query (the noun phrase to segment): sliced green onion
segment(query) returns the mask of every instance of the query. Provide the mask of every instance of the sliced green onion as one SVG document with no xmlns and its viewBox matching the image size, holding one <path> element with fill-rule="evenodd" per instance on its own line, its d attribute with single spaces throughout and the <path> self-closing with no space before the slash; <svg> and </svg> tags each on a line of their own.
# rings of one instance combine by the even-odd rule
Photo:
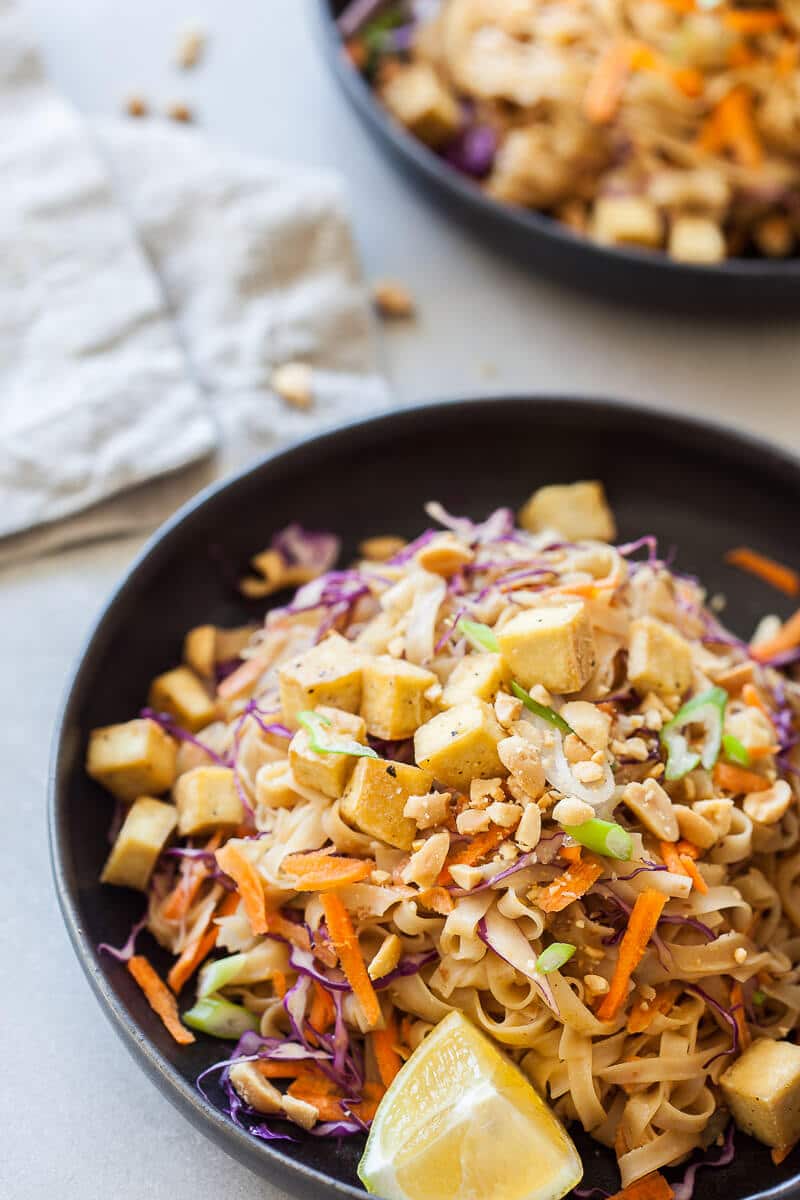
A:
<svg viewBox="0 0 800 1200">
<path fill-rule="evenodd" d="M 747 749 L 741 741 L 732 734 L 727 733 L 722 736 L 722 746 L 725 756 L 730 762 L 746 767 L 751 766 L 751 757 Z"/>
<path fill-rule="evenodd" d="M 561 825 L 563 831 L 576 841 L 595 853 L 625 861 L 632 858 L 633 846 L 630 834 L 619 824 L 597 818 L 593 818 L 579 825 Z"/>
<path fill-rule="evenodd" d="M 336 733 L 332 736 L 327 735 L 326 730 L 332 728 L 332 722 L 325 716 L 312 710 L 306 710 L 298 713 L 298 722 L 309 732 L 309 742 L 311 749 L 318 753 L 327 753 L 376 758 L 380 757 L 373 749 L 346 736 Z"/>
<path fill-rule="evenodd" d="M 538 957 L 535 968 L 537 973 L 546 974 L 559 969 L 574 955 L 576 948 L 573 944 L 555 942 L 548 946 Z"/>
<path fill-rule="evenodd" d="M 752 1000 L 754 1005 L 761 1006 L 766 1002 L 767 997 L 765 992 L 757 988 L 753 993 Z"/>
<path fill-rule="evenodd" d="M 560 714 L 550 707 L 539 703 L 531 698 L 528 692 L 513 680 L 510 685 L 513 694 L 531 711 L 558 729 L 564 734 L 574 733 L 572 728 Z"/>
<path fill-rule="evenodd" d="M 479 651 L 484 650 L 492 652 L 499 652 L 499 644 L 496 636 L 493 631 L 488 625 L 462 617 L 457 621 L 456 628 L 466 639 L 473 648 Z"/>
<path fill-rule="evenodd" d="M 207 963 L 201 970 L 198 977 L 198 986 L 197 993 L 199 999 L 219 991 L 234 980 L 247 960 L 245 954 L 239 953 Z"/>
<path fill-rule="evenodd" d="M 724 717 L 728 696 L 726 691 L 719 687 L 712 687 L 686 703 L 661 731 L 661 744 L 669 751 L 665 774 L 667 780 L 673 781 L 681 778 L 700 764 L 709 770 L 714 766 L 720 753 Z M 682 730 L 695 723 L 705 725 L 705 740 L 700 752 L 691 750 L 687 739 Z"/>
<path fill-rule="evenodd" d="M 215 1037 L 237 1040 L 247 1031 L 258 1032 L 259 1026 L 259 1019 L 244 1007 L 217 996 L 207 996 L 198 1000 L 193 1007 L 183 1014 L 182 1019 L 185 1024 L 192 1028 Z"/>
</svg>

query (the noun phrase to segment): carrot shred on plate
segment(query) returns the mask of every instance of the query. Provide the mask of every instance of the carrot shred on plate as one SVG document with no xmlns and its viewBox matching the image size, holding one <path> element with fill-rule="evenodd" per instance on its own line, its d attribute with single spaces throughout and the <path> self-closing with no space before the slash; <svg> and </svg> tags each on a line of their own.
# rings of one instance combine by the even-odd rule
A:
<svg viewBox="0 0 800 1200">
<path fill-rule="evenodd" d="M 277 909 L 266 909 L 266 916 L 267 932 L 281 938 L 300 949 L 307 951 L 311 951 L 311 943 L 308 931 L 304 925 L 295 923 L 282 915 Z M 334 965 L 332 956 L 332 962 L 328 965 Z"/>
<path fill-rule="evenodd" d="M 674 1193 L 672 1188 L 663 1175 L 659 1172 L 653 1172 L 628 1185 L 608 1200 L 673 1200 Z"/>
<path fill-rule="evenodd" d="M 281 864 L 281 870 L 294 878 L 296 891 L 322 891 L 347 885 L 367 879 L 375 867 L 374 861 L 332 855 L 322 852 L 303 853 L 285 856 Z"/>
<path fill-rule="evenodd" d="M 722 19 L 725 26 L 730 30 L 744 36 L 752 36 L 771 32 L 782 27 L 784 20 L 783 15 L 774 9 L 733 9 L 723 13 Z"/>
<path fill-rule="evenodd" d="M 758 690 L 752 682 L 748 682 L 742 685 L 741 693 L 742 699 L 746 705 L 760 709 L 765 715 L 770 716 L 769 710 Z"/>
<path fill-rule="evenodd" d="M 385 1028 L 374 1031 L 371 1035 L 373 1049 L 378 1070 L 383 1086 L 388 1088 L 398 1073 L 402 1066 L 403 1061 L 397 1049 L 400 1040 L 400 1036 L 395 1014 L 393 1011 L 386 1021 Z"/>
<path fill-rule="evenodd" d="M 258 935 L 266 934 L 268 930 L 265 895 L 262 880 L 256 868 L 241 850 L 229 841 L 220 849 L 216 851 L 216 859 L 219 866 L 234 882 L 242 900 L 253 934 Z"/>
<path fill-rule="evenodd" d="M 367 971 L 350 917 L 340 897 L 334 892 L 326 892 L 320 897 L 330 937 L 338 955 L 340 964 L 350 984 L 367 1024 L 373 1029 L 381 1020 L 380 1004 Z"/>
<path fill-rule="evenodd" d="M 583 102 L 584 113 L 588 120 L 595 124 L 606 124 L 612 121 L 618 110 L 631 69 L 631 48 L 625 39 L 613 43 L 597 61 L 585 92 Z"/>
<path fill-rule="evenodd" d="M 312 980 L 313 996 L 309 1012 L 309 1021 L 314 1030 L 319 1033 L 327 1032 L 335 1024 L 335 1008 L 333 1000 L 328 990 L 316 980 Z"/>
<path fill-rule="evenodd" d="M 751 92 L 745 85 L 736 85 L 719 101 L 702 127 L 699 138 L 699 147 L 713 154 L 727 149 L 740 165 L 752 168 L 760 166 L 763 160 L 763 150 L 753 118 Z"/>
<path fill-rule="evenodd" d="M 739 1036 L 739 1045 L 742 1050 L 746 1049 L 751 1041 L 749 1029 L 747 1024 L 743 991 L 742 986 L 738 981 L 734 981 L 730 989 L 731 1013 L 736 1023 Z"/>
<path fill-rule="evenodd" d="M 597 1011 L 598 1018 L 602 1021 L 612 1021 L 625 999 L 632 974 L 644 955 L 651 937 L 655 930 L 667 899 L 664 894 L 653 889 L 648 889 L 638 895 L 631 912 L 627 928 L 621 942 L 616 965 L 609 989 Z"/>
<path fill-rule="evenodd" d="M 750 655 L 758 661 L 764 663 L 778 655 L 796 648 L 800 643 L 800 610 L 798 610 L 782 625 L 775 635 L 760 642 L 756 645 L 750 647 Z"/>
<path fill-rule="evenodd" d="M 537 897 L 536 905 L 547 913 L 555 913 L 563 911 L 570 904 L 585 894 L 603 873 L 603 867 L 595 862 L 581 860 L 572 864 L 556 879 L 542 890 Z"/>
<path fill-rule="evenodd" d="M 717 785 L 734 794 L 746 794 L 766 790 L 771 786 L 769 779 L 757 773 L 736 765 L 719 761 L 714 768 L 713 779 Z"/>
<path fill-rule="evenodd" d="M 448 916 L 454 907 L 454 900 L 446 888 L 437 885 L 420 891 L 414 898 L 421 905 L 436 912 L 440 915 Z"/>
<path fill-rule="evenodd" d="M 202 885 L 211 875 L 211 870 L 204 860 L 196 860 L 184 859 L 181 865 L 181 874 L 178 883 L 165 900 L 161 909 L 161 916 L 167 920 L 178 921 L 183 919 L 197 896 Z M 212 853 L 220 846 L 221 834 L 217 830 L 202 849 Z"/>
<path fill-rule="evenodd" d="M 238 905 L 238 896 L 229 894 L 223 898 L 215 911 L 211 914 L 207 923 L 186 946 L 170 970 L 167 978 L 170 987 L 175 994 L 178 995 L 188 980 L 212 951 L 217 941 L 219 930 L 214 922 L 217 917 L 232 915 Z"/>
<path fill-rule="evenodd" d="M 191 1044 L 196 1040 L 194 1035 L 181 1023 L 176 1000 L 150 963 L 147 958 L 141 955 L 135 955 L 127 962 L 127 969 L 142 991 L 150 1006 L 160 1019 L 170 1034 L 177 1043 L 183 1045 Z"/>
<path fill-rule="evenodd" d="M 649 1000 L 643 999 L 633 1006 L 627 1021 L 627 1029 L 629 1033 L 636 1034 L 646 1031 L 657 1015 L 669 1013 L 680 992 L 680 986 L 673 984 L 668 984 L 656 990 L 656 996 Z"/>
<path fill-rule="evenodd" d="M 494 851 L 507 836 L 507 831 L 496 827 L 476 835 L 468 842 L 459 846 L 449 854 L 437 880 L 438 885 L 446 885 L 453 882 L 450 873 L 450 867 L 456 865 L 474 865 Z"/>
<path fill-rule="evenodd" d="M 681 860 L 681 857 L 675 843 L 660 841 L 659 848 L 661 855 L 663 861 L 668 870 L 675 874 L 684 875 L 688 874 Z"/>
<path fill-rule="evenodd" d="M 582 854 L 583 847 L 578 843 L 573 845 L 562 845 L 559 850 L 559 857 L 570 863 L 576 863 L 580 861 Z"/>
<path fill-rule="evenodd" d="M 800 593 L 800 575 L 797 571 L 746 546 L 733 549 L 726 553 L 725 560 L 728 564 L 755 576 L 788 595 L 793 596 Z"/>
<path fill-rule="evenodd" d="M 709 889 L 707 884 L 693 858 L 687 854 L 681 854 L 679 857 L 684 868 L 685 874 L 691 878 L 693 887 L 698 893 L 707 894 Z"/>
</svg>

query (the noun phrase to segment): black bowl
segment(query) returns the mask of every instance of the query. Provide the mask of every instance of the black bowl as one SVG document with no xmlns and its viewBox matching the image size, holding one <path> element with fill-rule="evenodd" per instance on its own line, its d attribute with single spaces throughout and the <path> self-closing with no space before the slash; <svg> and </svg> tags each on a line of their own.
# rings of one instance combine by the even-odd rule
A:
<svg viewBox="0 0 800 1200">
<path fill-rule="evenodd" d="M 94 726 L 128 719 L 141 707 L 151 676 L 179 661 L 183 632 L 201 622 L 236 623 L 261 611 L 239 599 L 231 580 L 275 530 L 296 519 L 311 528 L 336 530 L 343 538 L 345 560 L 364 536 L 386 532 L 411 536 L 424 526 L 423 502 L 436 497 L 454 512 L 480 517 L 499 504 L 519 505 L 533 488 L 545 482 L 603 477 L 624 539 L 655 532 L 664 547 L 677 546 L 677 565 L 729 596 L 728 621 L 745 635 L 763 611 L 790 608 L 763 584 L 724 565 L 722 554 L 730 546 L 745 543 L 800 566 L 796 527 L 800 501 L 800 463 L 775 447 L 712 425 L 606 401 L 513 397 L 435 404 L 376 417 L 305 441 L 200 494 L 154 536 L 115 591 L 80 657 L 56 730 L 50 783 L 49 818 L 53 869 L 61 907 L 74 948 L 105 1012 L 125 1044 L 166 1095 L 199 1127 L 231 1154 L 304 1196 L 362 1196 L 354 1171 L 363 1145 L 359 1138 L 329 1143 L 300 1134 L 296 1143 L 261 1144 L 231 1124 L 194 1086 L 199 1071 L 221 1057 L 219 1045 L 201 1036 L 193 1046 L 181 1049 L 171 1040 L 122 966 L 96 951 L 97 942 L 121 943 L 143 907 L 137 894 L 99 885 L 98 875 L 107 851 L 110 804 L 107 795 L 84 774 L 83 762 L 89 730 Z M 796 1157 L 775 1168 L 764 1148 L 738 1134 L 739 1152 L 732 1167 L 700 1176 L 705 1200 L 737 1200 L 753 1196 L 788 1197 L 797 1179 Z M 579 1136 L 589 1184 L 613 1188 L 615 1177 L 610 1154 Z M 146 947 L 160 968 L 167 966 L 153 942 Z"/>
<path fill-rule="evenodd" d="M 599 245 L 544 214 L 497 201 L 410 134 L 386 112 L 345 53 L 336 22 L 348 0 L 317 0 L 321 40 L 325 55 L 351 103 L 372 135 L 403 167 L 416 176 L 435 200 L 467 221 L 477 233 L 548 276 L 567 284 L 601 293 L 604 298 L 684 312 L 739 314 L 750 319 L 800 308 L 800 256 L 778 261 L 759 258 L 733 258 L 716 265 L 698 266 L 676 262 L 663 253 Z"/>
</svg>

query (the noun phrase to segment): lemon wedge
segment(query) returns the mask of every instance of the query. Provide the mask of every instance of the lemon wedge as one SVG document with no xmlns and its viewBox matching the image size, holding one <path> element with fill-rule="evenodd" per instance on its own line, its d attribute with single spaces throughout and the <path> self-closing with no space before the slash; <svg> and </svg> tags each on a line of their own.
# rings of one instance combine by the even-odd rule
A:
<svg viewBox="0 0 800 1200">
<path fill-rule="evenodd" d="M 581 1180 L 583 1172 L 580 1156 L 563 1126 L 518 1068 L 461 1014 L 454 1011 L 438 1024 L 400 1070 L 378 1108 L 357 1174 L 368 1191 L 390 1200 L 558 1200 Z"/>
</svg>

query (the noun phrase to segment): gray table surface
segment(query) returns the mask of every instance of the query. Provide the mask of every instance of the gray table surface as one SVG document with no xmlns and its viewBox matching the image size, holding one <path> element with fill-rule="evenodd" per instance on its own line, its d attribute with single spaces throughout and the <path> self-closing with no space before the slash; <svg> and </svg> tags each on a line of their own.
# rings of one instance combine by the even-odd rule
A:
<svg viewBox="0 0 800 1200">
<path fill-rule="evenodd" d="M 705 412 L 800 448 L 797 329 L 788 323 L 740 327 L 612 309 L 539 280 L 479 244 L 427 204 L 373 149 L 320 62 L 311 29 L 312 0 L 142 0 L 125 5 L 104 0 L 28 0 L 28 9 L 55 82 L 83 111 L 113 114 L 125 94 L 138 89 L 160 105 L 186 98 L 212 135 L 248 151 L 340 169 L 350 185 L 354 223 L 367 273 L 402 277 L 418 298 L 420 314 L 415 325 L 387 330 L 383 340 L 387 369 L 401 403 L 437 395 L 508 389 L 568 390 L 635 398 L 662 408 Z M 6 743 L 0 951 L 4 980 L 0 1027 L 2 1051 L 0 1196 L 25 1200 L 56 1194 L 63 1200 L 229 1197 L 276 1197 L 277 1191 L 217 1151 L 161 1098 L 113 1036 L 80 972 L 61 925 L 49 877 L 44 812 L 45 775 L 52 722 L 70 665 L 105 596 L 139 544 L 129 540 L 66 553 L 0 573 L 0 620 L 4 683 L 0 712 Z M 176 29 L 195 21 L 211 33 L 207 62 L 193 74 L 177 74 L 169 65 Z"/>
</svg>

